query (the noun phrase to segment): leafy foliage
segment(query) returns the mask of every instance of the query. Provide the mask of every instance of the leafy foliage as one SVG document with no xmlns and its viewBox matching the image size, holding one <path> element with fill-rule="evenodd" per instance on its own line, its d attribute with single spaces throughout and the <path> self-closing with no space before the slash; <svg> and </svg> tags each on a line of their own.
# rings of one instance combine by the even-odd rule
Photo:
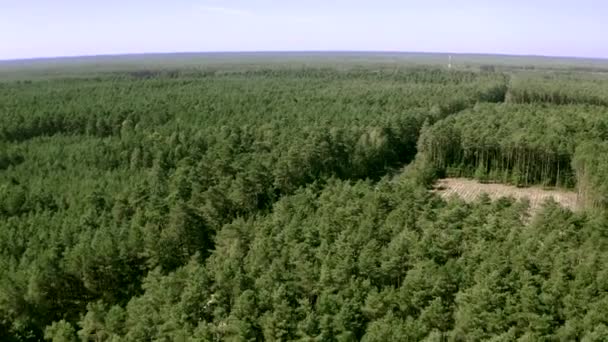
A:
<svg viewBox="0 0 608 342">
<path fill-rule="evenodd" d="M 511 105 L 502 104 L 498 105 L 478 105 L 471 109 L 424 128 L 418 145 L 420 152 L 433 162 L 440 172 L 453 176 L 465 176 L 520 185 L 541 184 L 551 186 L 574 187 L 576 183 L 575 169 L 570 165 L 577 147 L 581 142 L 608 138 L 608 112 L 603 107 L 583 106 Z"/>
<path fill-rule="evenodd" d="M 435 68 L 267 68 L 246 66 L 233 69 L 136 69 L 91 75 L 0 83 L 0 340 L 17 341 L 268 340 L 335 341 L 537 339 L 570 340 L 600 340 L 606 336 L 606 220 L 601 211 L 574 214 L 548 202 L 539 216 L 528 218 L 526 204 L 504 199 L 492 203 L 485 197 L 472 204 L 442 200 L 426 188 L 449 168 L 461 167 L 460 173 L 493 179 L 492 172 L 508 170 L 508 179 L 571 186 L 576 182 L 593 203 L 602 204 L 604 162 L 592 152 L 604 149 L 604 107 L 494 104 L 505 101 L 509 76 L 485 67 L 483 72 L 442 70 Z M 525 161 L 496 168 L 496 157 L 514 146 Z"/>
<path fill-rule="evenodd" d="M 515 103 L 549 103 L 558 105 L 573 104 L 585 104 L 601 106 L 608 106 L 608 79 L 603 75 L 585 74 L 582 76 L 576 73 L 568 73 L 550 74 L 544 73 L 542 74 L 523 74 L 513 78 L 507 97 L 507 101 Z"/>
</svg>

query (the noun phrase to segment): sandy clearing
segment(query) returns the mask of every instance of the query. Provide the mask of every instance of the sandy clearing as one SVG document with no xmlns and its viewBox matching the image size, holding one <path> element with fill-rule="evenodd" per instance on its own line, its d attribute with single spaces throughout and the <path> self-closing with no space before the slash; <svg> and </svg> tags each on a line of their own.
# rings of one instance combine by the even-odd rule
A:
<svg viewBox="0 0 608 342">
<path fill-rule="evenodd" d="M 563 206 L 575 210 L 579 209 L 580 205 L 576 193 L 572 191 L 558 190 L 546 190 L 538 187 L 520 188 L 508 185 L 493 183 L 480 183 L 475 180 L 460 178 L 446 178 L 438 181 L 435 188 L 438 193 L 444 198 L 448 198 L 454 195 L 457 195 L 466 201 L 472 201 L 476 199 L 483 193 L 487 193 L 491 199 L 497 199 L 503 197 L 512 197 L 519 200 L 527 197 L 530 202 L 530 210 L 533 212 L 538 209 L 546 199 L 551 197 Z"/>
</svg>

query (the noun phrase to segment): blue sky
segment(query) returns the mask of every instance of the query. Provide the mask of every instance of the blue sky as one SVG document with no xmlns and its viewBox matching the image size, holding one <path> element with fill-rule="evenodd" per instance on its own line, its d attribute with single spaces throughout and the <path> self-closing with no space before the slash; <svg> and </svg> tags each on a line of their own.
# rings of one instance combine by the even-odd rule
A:
<svg viewBox="0 0 608 342">
<path fill-rule="evenodd" d="M 423 0 L 419 1 L 375 0 L 311 0 L 303 1 L 275 0 L 104 0 L 0 0 L 0 59 L 127 53 L 203 51 L 276 51 L 329 50 L 459 52 L 548 55 L 608 58 L 608 2 L 601 0 L 560 1 L 534 0 L 487 1 L 477 0 Z"/>
</svg>

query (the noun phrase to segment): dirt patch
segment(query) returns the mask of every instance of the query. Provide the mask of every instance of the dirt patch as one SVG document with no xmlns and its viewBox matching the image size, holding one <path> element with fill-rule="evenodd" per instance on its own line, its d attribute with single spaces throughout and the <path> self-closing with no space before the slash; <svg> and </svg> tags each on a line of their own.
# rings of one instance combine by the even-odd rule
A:
<svg viewBox="0 0 608 342">
<path fill-rule="evenodd" d="M 476 199 L 483 193 L 487 193 L 491 199 L 497 199 L 503 197 L 511 197 L 518 199 L 528 198 L 530 202 L 530 210 L 533 212 L 537 210 L 547 198 L 552 198 L 558 203 L 567 208 L 577 211 L 580 207 L 577 194 L 573 191 L 559 190 L 548 190 L 536 187 L 520 188 L 508 185 L 492 183 L 480 183 L 474 180 L 459 178 L 446 178 L 438 181 L 434 190 L 444 198 L 448 198 L 454 195 L 461 197 L 464 201 L 472 201 Z"/>
</svg>

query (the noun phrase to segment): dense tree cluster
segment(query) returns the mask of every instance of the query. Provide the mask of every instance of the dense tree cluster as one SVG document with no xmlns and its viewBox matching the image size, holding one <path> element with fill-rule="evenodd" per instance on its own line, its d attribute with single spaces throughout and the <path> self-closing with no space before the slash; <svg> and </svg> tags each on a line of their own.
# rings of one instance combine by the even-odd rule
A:
<svg viewBox="0 0 608 342">
<path fill-rule="evenodd" d="M 379 74 L 368 70 L 335 71 L 298 69 L 200 73 L 146 72 L 101 75 L 97 77 L 6 83 L 0 95 L 0 167 L 0 186 L 1 282 L 0 317 L 2 336 L 34 340 L 42 338 L 45 326 L 57 321 L 47 334 L 75 325 L 96 302 L 124 307 L 147 288 L 141 281 L 154 269 L 164 274 L 176 270 L 194 257 L 201 263 L 215 252 L 215 235 L 235 219 L 267 214 L 275 201 L 305 186 L 321 187 L 329 179 L 377 179 L 415 158 L 418 133 L 425 120 L 432 122 L 481 100 L 501 101 L 507 86 L 505 76 L 418 69 Z"/>
<path fill-rule="evenodd" d="M 582 142 L 578 147 L 574 156 L 573 164 L 577 177 L 577 186 L 580 197 L 584 202 L 587 207 L 604 209 L 608 208 L 608 142 L 605 139 L 601 140 L 590 140 Z"/>
<path fill-rule="evenodd" d="M 557 106 L 551 105 L 522 105 L 500 104 L 498 105 L 477 105 L 473 109 L 464 111 L 423 129 L 419 144 L 420 151 L 428 156 L 440 171 L 451 176 L 464 176 L 519 185 L 541 184 L 549 186 L 573 187 L 576 183 L 576 176 L 570 163 L 580 142 L 596 139 L 602 140 L 608 138 L 608 111 L 603 107 L 580 105 Z"/>
<path fill-rule="evenodd" d="M 245 340 L 402 341 L 455 341 L 539 339 L 600 341 L 606 336 L 608 307 L 605 220 L 573 214 L 549 202 L 542 213 L 526 225 L 526 204 L 503 200 L 494 203 L 482 198 L 471 206 L 455 200 L 447 204 L 406 179 L 401 182 L 331 182 L 321 191 L 308 188 L 282 198 L 274 207 L 272 214 L 263 217 L 234 220 L 217 234 L 215 252 L 203 264 L 195 259 L 165 275 L 158 268 L 149 272 L 142 284 L 143 293 L 134 297 L 124 306 L 99 300 L 88 304 L 86 314 L 76 323 L 60 320 L 45 330 L 47 337 L 74 336 L 74 331 L 83 339 L 139 341 L 144 340 L 240 341 Z"/>
<path fill-rule="evenodd" d="M 557 74 L 521 74 L 512 78 L 507 97 L 507 101 L 514 103 L 549 103 L 558 105 L 569 104 L 585 104 L 603 106 L 608 106 L 608 78 L 604 75 L 590 77 L 588 73 L 581 76 L 575 73 L 566 73 L 562 72 Z"/>
<path fill-rule="evenodd" d="M 574 214 L 551 202 L 534 218 L 529 217 L 526 203 L 483 198 L 474 204 L 443 200 L 425 188 L 441 172 L 513 179 L 518 169 L 517 183 L 544 183 L 578 187 L 596 207 L 603 205 L 605 162 L 593 152 L 606 149 L 605 107 L 500 104 L 508 92 L 509 76 L 492 70 L 478 72 L 415 68 L 247 68 L 134 70 L 78 77 L 0 83 L 0 340 L 13 341 L 177 341 L 269 340 L 338 341 L 540 339 L 600 341 L 608 333 L 606 284 L 606 220 L 601 211 Z"/>
<path fill-rule="evenodd" d="M 222 126 L 255 125 L 274 122 L 290 129 L 319 123 L 341 125 L 358 119 L 363 126 L 383 120 L 387 114 L 401 114 L 414 108 L 434 108 L 436 115 L 451 114 L 479 101 L 502 102 L 506 91 L 506 78 L 502 75 L 478 75 L 467 72 L 440 72 L 433 69 L 406 71 L 389 74 L 358 71 L 343 72 L 305 69 L 290 71 L 252 71 L 239 73 L 187 74 L 183 77 L 144 77 L 118 76 L 105 78 L 56 80 L 25 83 L 13 83 L 0 93 L 0 141 L 15 141 L 57 134 L 83 134 L 104 137 L 119 134 L 124 120 L 143 129 L 171 132 L 184 125 L 201 130 Z"/>
</svg>

